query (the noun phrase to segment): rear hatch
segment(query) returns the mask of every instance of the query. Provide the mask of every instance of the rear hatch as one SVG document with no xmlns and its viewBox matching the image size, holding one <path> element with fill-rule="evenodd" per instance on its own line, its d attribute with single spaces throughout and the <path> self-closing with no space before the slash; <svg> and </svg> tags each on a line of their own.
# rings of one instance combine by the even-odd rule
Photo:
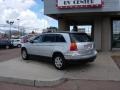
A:
<svg viewBox="0 0 120 90">
<path fill-rule="evenodd" d="M 94 44 L 90 36 L 89 36 L 85 33 L 70 33 L 71 43 L 76 43 L 77 47 L 77 51 L 81 54 L 89 54 L 93 51 L 94 47 Z"/>
</svg>

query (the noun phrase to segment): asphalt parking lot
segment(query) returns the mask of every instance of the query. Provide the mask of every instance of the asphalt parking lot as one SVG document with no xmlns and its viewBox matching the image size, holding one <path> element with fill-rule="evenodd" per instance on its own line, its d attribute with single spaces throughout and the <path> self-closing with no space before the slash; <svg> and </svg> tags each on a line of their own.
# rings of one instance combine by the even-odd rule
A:
<svg viewBox="0 0 120 90">
<path fill-rule="evenodd" d="M 0 49 L 0 62 L 7 61 L 15 58 L 20 56 L 20 48 L 14 48 L 12 49 Z"/>
<path fill-rule="evenodd" d="M 102 90 L 100 89 L 107 90 L 105 89 L 114 90 L 118 90 L 120 89 L 119 84 L 120 86 L 120 71 L 119 69 L 110 56 L 110 53 L 99 53 L 99 54 L 96 61 L 92 63 L 84 65 L 79 64 L 75 65 L 69 65 L 66 69 L 66 70 L 61 71 L 57 70 L 48 62 L 44 62 L 40 60 L 40 57 L 37 61 L 34 57 L 32 60 L 27 61 L 23 61 L 20 57 L 20 49 L 9 49 L 7 50 L 0 50 L 0 61 L 1 59 L 0 66 L 0 80 L 2 81 L 0 84 L 0 90 L 2 87 L 2 90 L 9 90 L 11 87 L 11 90 L 15 90 L 18 88 L 22 88 L 19 90 L 24 90 L 28 89 L 33 90 L 56 90 L 54 89 L 61 90 L 92 90 L 90 89 L 97 90 Z M 61 78 L 65 79 L 65 81 L 59 82 L 56 83 L 58 84 L 54 84 L 55 82 L 54 83 L 50 85 L 51 82 L 54 81 L 61 79 Z M 16 83 L 16 79 L 18 81 L 17 84 L 11 84 L 3 83 L 4 80 L 9 80 L 10 82 L 8 83 Z M 43 81 L 49 81 L 49 83 L 44 83 Z M 41 87 L 33 87 L 35 86 L 43 86 Z M 6 84 L 8 87 L 10 88 L 6 88 Z M 88 84 L 86 88 L 86 83 Z M 30 85 L 31 86 L 26 86 L 26 85 Z M 46 87 L 44 86 L 49 85 Z"/>
</svg>

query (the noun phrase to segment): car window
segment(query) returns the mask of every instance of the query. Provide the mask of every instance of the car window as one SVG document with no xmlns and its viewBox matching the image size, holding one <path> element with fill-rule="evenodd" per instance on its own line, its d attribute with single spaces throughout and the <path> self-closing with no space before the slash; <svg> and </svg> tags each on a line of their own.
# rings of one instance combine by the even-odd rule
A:
<svg viewBox="0 0 120 90">
<path fill-rule="evenodd" d="M 56 35 L 56 42 L 66 42 L 63 36 L 61 35 Z"/>
<path fill-rule="evenodd" d="M 43 42 L 55 42 L 55 40 L 56 38 L 54 34 L 47 34 L 43 36 Z"/>
<path fill-rule="evenodd" d="M 11 40 L 11 42 L 14 42 L 14 40 Z"/>
<path fill-rule="evenodd" d="M 19 42 L 21 40 L 17 40 L 14 42 Z"/>
<path fill-rule="evenodd" d="M 91 37 L 84 33 L 70 33 L 71 41 L 74 42 L 88 42 L 92 41 Z"/>
<path fill-rule="evenodd" d="M 42 41 L 42 35 L 39 35 L 41 36 L 36 36 L 38 37 L 34 38 L 33 42 L 36 43 L 41 43 Z"/>
</svg>

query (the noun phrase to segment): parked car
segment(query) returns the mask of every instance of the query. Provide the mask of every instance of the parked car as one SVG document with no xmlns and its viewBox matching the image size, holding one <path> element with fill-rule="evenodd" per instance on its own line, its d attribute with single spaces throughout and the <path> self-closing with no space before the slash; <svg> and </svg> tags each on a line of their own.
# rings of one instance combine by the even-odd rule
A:
<svg viewBox="0 0 120 90">
<path fill-rule="evenodd" d="M 26 60 L 32 55 L 36 55 L 44 57 L 47 57 L 51 59 L 52 60 L 55 67 L 60 70 L 65 68 L 67 62 L 76 61 L 80 61 L 93 62 L 95 60 L 97 53 L 97 52 L 94 47 L 94 43 L 90 37 L 86 34 L 85 33 L 65 32 L 57 33 L 58 32 L 54 33 L 44 33 L 34 38 L 34 39 L 27 43 L 23 44 L 22 48 L 21 49 L 21 54 L 23 59 Z"/>
<path fill-rule="evenodd" d="M 0 40 L 0 48 L 4 48 L 9 49 L 7 48 L 12 48 L 13 46 L 12 42 L 9 40 Z"/>
<path fill-rule="evenodd" d="M 23 36 L 20 38 L 22 43 L 26 43 L 27 42 L 32 38 L 38 35 L 36 34 L 30 34 Z"/>
<path fill-rule="evenodd" d="M 14 47 L 16 47 L 20 48 L 22 46 L 21 39 L 11 39 L 12 42 Z"/>
</svg>

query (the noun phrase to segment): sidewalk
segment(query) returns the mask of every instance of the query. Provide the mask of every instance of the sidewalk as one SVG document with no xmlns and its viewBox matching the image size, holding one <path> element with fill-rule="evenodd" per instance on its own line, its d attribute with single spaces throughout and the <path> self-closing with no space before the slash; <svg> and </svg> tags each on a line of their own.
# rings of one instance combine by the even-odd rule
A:
<svg viewBox="0 0 120 90">
<path fill-rule="evenodd" d="M 0 63 L 0 81 L 8 82 L 12 83 L 16 83 L 21 84 L 35 86 L 51 86 L 58 85 L 64 82 L 65 82 L 70 79 L 75 80 L 105 80 L 116 81 L 120 81 L 120 71 L 116 65 L 113 61 L 111 57 L 111 53 L 107 52 L 102 52 L 101 54 L 100 52 L 95 62 L 88 64 L 80 66 L 80 65 L 75 66 L 71 66 L 62 71 L 56 70 L 50 63 L 46 62 L 30 60 L 31 61 L 24 61 L 19 58 L 18 58 L 11 60 L 3 62 Z"/>
<path fill-rule="evenodd" d="M 94 80 L 107 80 L 116 81 L 120 81 L 120 71 L 116 64 L 115 63 L 112 59 L 111 57 L 112 53 L 110 52 L 102 52 L 102 53 L 100 52 L 97 57 L 96 61 L 92 63 L 88 64 L 85 66 L 81 66 L 69 68 L 70 69 L 66 70 L 65 76 L 66 78 L 75 79 L 79 79 Z"/>
<path fill-rule="evenodd" d="M 14 84 L 0 83 L 0 90 L 120 90 L 120 82 L 108 81 L 99 81 L 85 80 L 69 80 L 61 84 L 50 87 L 35 87 L 22 85 Z"/>
<path fill-rule="evenodd" d="M 61 72 L 57 70 L 51 65 L 49 63 L 34 61 L 35 60 L 24 61 L 19 58 L 18 58 L 4 62 L 0 63 L 0 81 L 2 81 L 14 83 L 29 85 L 34 86 L 43 86 L 43 85 L 47 86 L 51 85 L 55 85 L 61 81 L 65 81 L 61 78 L 63 78 L 64 73 Z"/>
</svg>

